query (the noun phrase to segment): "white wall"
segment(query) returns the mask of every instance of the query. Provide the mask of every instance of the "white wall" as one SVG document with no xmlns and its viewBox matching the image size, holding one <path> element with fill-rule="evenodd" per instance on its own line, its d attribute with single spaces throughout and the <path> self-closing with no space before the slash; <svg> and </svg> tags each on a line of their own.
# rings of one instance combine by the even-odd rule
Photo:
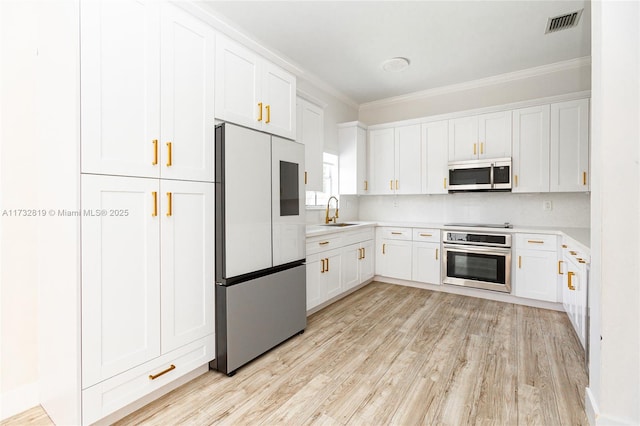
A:
<svg viewBox="0 0 640 426">
<path fill-rule="evenodd" d="M 33 209 L 40 208 L 37 195 L 37 133 L 35 124 L 36 108 L 35 77 L 37 70 L 37 54 L 36 49 L 37 27 L 34 15 L 35 3 L 18 0 L 2 0 L 0 12 L 1 50 L 0 59 L 2 68 L 0 99 L 2 121 L 0 166 L 2 202 L 0 211 L 18 209 Z M 38 403 L 38 340 L 38 279 L 37 262 L 39 251 L 37 241 L 38 217 L 14 217 L 2 215 L 0 219 L 1 268 L 0 283 L 1 302 L 0 311 L 1 322 L 0 357 L 0 420 Z"/>
<path fill-rule="evenodd" d="M 586 403 L 591 422 L 604 425 L 615 424 L 640 424 L 640 2 L 610 2 L 593 2 L 592 46 L 593 50 L 592 136 L 592 174 L 593 178 L 591 218 L 592 228 L 592 255 L 590 283 L 591 317 L 590 377 Z"/>
<path fill-rule="evenodd" d="M 360 109 L 359 120 L 369 125 L 460 111 L 564 94 L 590 90 L 591 82 L 591 69 L 589 59 L 585 58 L 535 70 L 530 70 L 492 78 L 444 88 L 392 99 L 383 100 L 361 105 Z"/>
<path fill-rule="evenodd" d="M 500 193 L 458 193 L 456 194 L 429 195 L 375 196 L 361 196 L 359 201 L 359 216 L 361 220 L 421 222 L 430 223 L 502 223 L 507 222 L 520 226 L 581 227 L 588 227 L 590 218 L 589 194 L 569 193 L 526 194 Z M 544 211 L 542 203 L 547 200 L 552 202 L 552 211 Z"/>
</svg>

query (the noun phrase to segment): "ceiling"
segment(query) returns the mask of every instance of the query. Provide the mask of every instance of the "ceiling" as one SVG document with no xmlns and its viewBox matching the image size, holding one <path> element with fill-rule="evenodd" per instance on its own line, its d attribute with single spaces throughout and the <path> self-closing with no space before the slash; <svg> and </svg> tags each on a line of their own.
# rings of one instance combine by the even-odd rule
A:
<svg viewBox="0 0 640 426">
<path fill-rule="evenodd" d="M 204 0 L 202 5 L 259 43 L 276 52 L 331 86 L 358 104 L 479 79 L 591 55 L 589 1 L 482 1 L 224 1 Z M 585 9 L 576 27 L 545 35 L 548 18 L 579 10 Z M 384 60 L 398 56 L 408 58 L 411 63 L 408 69 L 394 74 L 383 71 L 381 65 Z"/>
</svg>

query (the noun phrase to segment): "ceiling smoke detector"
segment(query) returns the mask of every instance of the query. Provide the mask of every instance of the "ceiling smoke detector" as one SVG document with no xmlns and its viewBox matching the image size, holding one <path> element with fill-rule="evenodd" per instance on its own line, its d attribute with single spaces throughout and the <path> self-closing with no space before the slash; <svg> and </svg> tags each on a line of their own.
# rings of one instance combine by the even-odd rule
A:
<svg viewBox="0 0 640 426">
<path fill-rule="evenodd" d="M 566 14 L 554 17 L 548 18 L 545 34 L 556 32 L 562 30 L 571 28 L 577 26 L 582 13 L 584 9 L 580 9 L 580 10 Z"/>
<path fill-rule="evenodd" d="M 387 72 L 399 72 L 404 70 L 409 67 L 410 62 L 409 59 L 402 57 L 395 57 L 382 62 L 382 69 Z"/>
</svg>

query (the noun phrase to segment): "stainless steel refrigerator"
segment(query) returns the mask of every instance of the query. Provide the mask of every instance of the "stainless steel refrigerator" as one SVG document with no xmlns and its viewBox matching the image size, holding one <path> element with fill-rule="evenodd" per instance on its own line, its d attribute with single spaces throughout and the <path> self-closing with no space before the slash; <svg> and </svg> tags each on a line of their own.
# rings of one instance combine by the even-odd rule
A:
<svg viewBox="0 0 640 426">
<path fill-rule="evenodd" d="M 216 360 L 212 362 L 212 367 L 230 376 L 240 367 L 289 338 L 304 331 L 306 324 L 306 301 L 304 175 L 304 146 L 295 142 L 228 123 L 216 126 L 215 138 L 216 148 L 216 347 Z"/>
</svg>

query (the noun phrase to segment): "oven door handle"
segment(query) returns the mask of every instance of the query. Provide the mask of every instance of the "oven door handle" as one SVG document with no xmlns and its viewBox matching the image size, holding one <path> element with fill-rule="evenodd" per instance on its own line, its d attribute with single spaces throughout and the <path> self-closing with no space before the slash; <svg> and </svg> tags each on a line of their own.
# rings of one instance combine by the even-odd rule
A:
<svg viewBox="0 0 640 426">
<path fill-rule="evenodd" d="M 510 254 L 512 250 L 509 248 L 493 247 L 481 246 L 459 245 L 443 244 L 443 248 L 448 251 L 462 252 L 463 253 L 467 252 L 489 254 Z"/>
</svg>

